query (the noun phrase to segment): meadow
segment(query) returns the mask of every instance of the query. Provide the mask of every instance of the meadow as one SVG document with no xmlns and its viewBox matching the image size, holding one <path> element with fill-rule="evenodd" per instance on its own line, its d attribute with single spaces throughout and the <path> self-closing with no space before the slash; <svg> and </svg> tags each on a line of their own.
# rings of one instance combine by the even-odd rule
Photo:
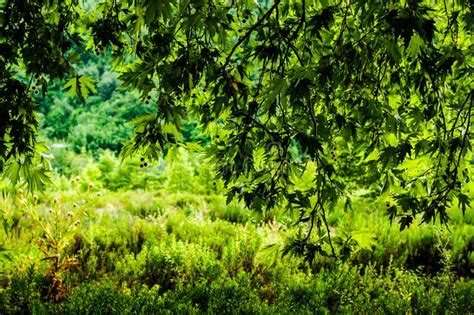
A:
<svg viewBox="0 0 474 315">
<path fill-rule="evenodd" d="M 168 159 L 140 167 L 143 162 L 138 158 L 121 163 L 113 154 L 105 152 L 96 160 L 86 154 L 63 152 L 72 165 L 53 177 L 53 183 L 42 193 L 35 194 L 3 184 L 0 204 L 2 225 L 0 232 L 1 251 L 0 298 L 0 314 L 93 314 L 212 313 L 298 314 L 329 313 L 468 313 L 474 311 L 474 213 L 469 209 L 464 216 L 455 206 L 450 210 L 451 220 L 448 226 L 437 224 L 416 224 L 400 233 L 398 223 L 390 224 L 386 212 L 386 205 L 375 198 L 369 199 L 361 193 L 354 200 L 352 208 L 345 210 L 342 206 L 328 216 L 332 233 L 351 235 L 338 248 L 339 259 L 317 255 L 311 262 L 292 251 L 285 251 L 285 246 L 301 227 L 291 224 L 291 214 L 283 209 L 258 213 L 250 211 L 237 201 L 226 204 L 226 198 L 220 194 L 222 183 L 214 179 L 211 169 L 202 156 L 181 150 Z"/>
</svg>

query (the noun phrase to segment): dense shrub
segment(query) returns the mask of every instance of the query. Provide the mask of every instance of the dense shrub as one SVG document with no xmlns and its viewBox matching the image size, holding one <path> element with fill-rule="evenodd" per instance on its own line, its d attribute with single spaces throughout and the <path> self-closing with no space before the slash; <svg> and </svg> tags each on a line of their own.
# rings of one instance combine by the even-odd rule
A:
<svg viewBox="0 0 474 315">
<path fill-rule="evenodd" d="M 55 187 L 36 197 L 10 189 L 12 196 L 2 196 L 0 211 L 3 227 L 0 231 L 2 250 L 9 255 L 0 257 L 3 268 L 0 277 L 0 314 L 42 313 L 66 314 L 117 313 L 129 314 L 172 313 L 253 313 L 257 314 L 372 313 L 446 313 L 474 312 L 474 283 L 472 279 L 474 260 L 474 227 L 457 216 L 448 230 L 440 225 L 418 225 L 402 232 L 388 222 L 378 201 L 369 204 L 354 197 L 353 210 L 338 209 L 328 217 L 332 229 L 349 236 L 355 244 L 345 260 L 319 256 L 310 262 L 296 255 L 281 257 L 281 243 L 299 230 L 288 223 L 290 212 L 278 209 L 269 217 L 255 215 L 236 201 L 226 204 L 224 197 L 216 194 L 217 189 L 206 166 L 195 163 L 192 154 L 178 152 L 176 160 L 141 168 L 139 158 L 121 163 L 111 152 L 104 152 L 97 160 L 84 154 L 63 153 L 63 174 L 54 178 Z M 59 249 L 61 257 L 78 259 L 73 267 L 60 269 L 57 280 L 61 285 L 61 296 L 55 298 L 50 288 L 55 286 L 46 272 L 55 261 L 45 255 L 37 239 L 44 239 L 54 229 L 57 241 L 66 244 Z M 72 230 L 65 223 L 73 219 L 79 221 Z M 209 177 L 210 183 L 199 181 L 202 174 Z M 469 221 L 472 215 L 468 211 L 464 220 Z M 73 159 L 72 165 L 67 164 L 68 157 Z"/>
</svg>

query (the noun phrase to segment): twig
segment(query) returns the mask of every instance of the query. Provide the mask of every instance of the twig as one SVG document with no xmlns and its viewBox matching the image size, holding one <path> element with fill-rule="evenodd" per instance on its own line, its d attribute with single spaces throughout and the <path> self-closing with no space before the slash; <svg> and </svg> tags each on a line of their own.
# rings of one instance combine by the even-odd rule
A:
<svg viewBox="0 0 474 315">
<path fill-rule="evenodd" d="M 332 242 L 331 235 L 329 227 L 326 216 L 326 213 L 323 205 L 322 204 L 320 205 L 322 212 L 322 217 L 324 224 L 325 225 L 328 237 L 328 241 L 331 248 L 332 254 L 334 258 L 337 258 L 334 247 Z"/>
<path fill-rule="evenodd" d="M 279 4 L 281 0 L 276 0 L 273 6 L 255 23 L 237 42 L 233 47 L 231 51 L 227 57 L 225 62 L 223 66 L 222 65 L 222 70 L 225 70 L 230 61 L 230 59 L 233 55 L 239 46 L 248 38 L 249 38 L 253 31 L 263 23 L 272 13 Z"/>
</svg>

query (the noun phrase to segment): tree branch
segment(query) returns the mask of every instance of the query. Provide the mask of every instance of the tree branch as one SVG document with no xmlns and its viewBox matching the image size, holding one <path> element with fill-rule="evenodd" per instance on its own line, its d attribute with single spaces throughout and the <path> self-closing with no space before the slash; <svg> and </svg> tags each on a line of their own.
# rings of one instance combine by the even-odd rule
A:
<svg viewBox="0 0 474 315">
<path fill-rule="evenodd" d="M 225 70 L 230 61 L 230 59 L 233 55 L 239 46 L 248 38 L 249 38 L 253 31 L 258 27 L 269 17 L 279 4 L 281 0 L 276 0 L 273 6 L 255 23 L 237 42 L 233 47 L 231 51 L 227 57 L 225 62 L 223 66 L 222 65 L 222 70 Z"/>
</svg>

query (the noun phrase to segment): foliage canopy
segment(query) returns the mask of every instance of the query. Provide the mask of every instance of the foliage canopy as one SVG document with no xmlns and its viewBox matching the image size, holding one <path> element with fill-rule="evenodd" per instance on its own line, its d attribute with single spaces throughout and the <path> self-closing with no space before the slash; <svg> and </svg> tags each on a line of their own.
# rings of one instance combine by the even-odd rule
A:
<svg viewBox="0 0 474 315">
<path fill-rule="evenodd" d="M 297 211 L 299 222 L 306 222 L 307 231 L 294 241 L 295 248 L 307 253 L 317 251 L 325 240 L 331 241 L 325 214 L 343 197 L 350 206 L 348 190 L 353 183 L 363 182 L 363 178 L 381 181 L 379 193 L 386 196 L 390 219 L 398 219 L 402 228 L 410 225 L 418 214 L 424 222 L 437 220 L 447 221 L 446 207 L 457 200 L 464 211 L 470 202 L 463 184 L 469 181 L 468 164 L 472 150 L 470 141 L 473 100 L 473 3 L 468 1 L 427 1 L 413 0 L 395 1 L 355 0 L 345 1 L 277 0 L 273 1 L 173 0 L 107 0 L 93 3 L 76 0 L 3 0 L 1 4 L 0 59 L 0 167 L 8 177 L 23 169 L 26 178 L 34 178 L 41 171 L 36 162 L 46 163 L 43 156 L 37 156 L 35 94 L 45 93 L 49 82 L 59 78 L 69 78 L 65 88 L 82 100 L 95 91 L 93 81 L 75 70 L 79 57 L 105 53 L 111 54 L 125 88 L 139 90 L 142 100 L 156 103 L 156 110 L 135 120 L 134 136 L 122 152 L 125 157 L 137 151 L 150 158 L 157 157 L 171 146 L 181 145 L 196 149 L 196 145 L 184 142 L 179 131 L 184 120 L 197 118 L 212 140 L 206 149 L 215 162 L 218 176 L 224 180 L 230 199 L 237 196 L 253 209 L 260 210 L 282 205 Z M 313 187 L 299 187 L 296 181 L 308 167 L 313 167 Z M 309 237 L 314 227 L 325 227 L 329 233 L 314 244 Z"/>
</svg>

